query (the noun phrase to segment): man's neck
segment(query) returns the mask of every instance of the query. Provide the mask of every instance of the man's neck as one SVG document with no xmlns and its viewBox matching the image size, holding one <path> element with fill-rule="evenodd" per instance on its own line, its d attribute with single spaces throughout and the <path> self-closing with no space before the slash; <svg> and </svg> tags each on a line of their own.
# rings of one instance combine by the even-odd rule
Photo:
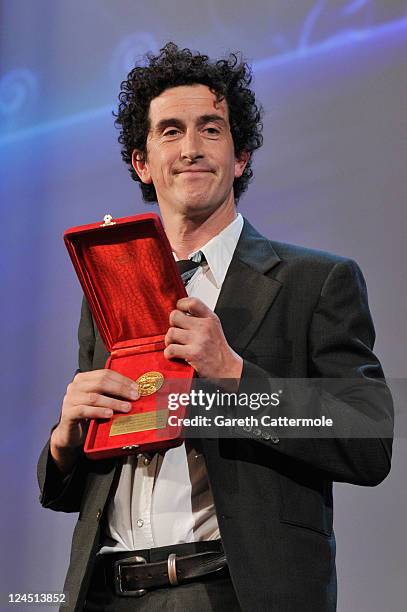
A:
<svg viewBox="0 0 407 612">
<path fill-rule="evenodd" d="M 173 251 L 174 251 L 179 259 L 186 259 L 188 255 L 198 250 L 210 240 L 217 235 L 233 221 L 237 217 L 236 207 L 234 203 L 224 207 L 220 207 L 209 216 L 195 217 L 191 218 L 186 216 L 166 215 L 164 211 L 161 211 L 165 230 Z"/>
</svg>

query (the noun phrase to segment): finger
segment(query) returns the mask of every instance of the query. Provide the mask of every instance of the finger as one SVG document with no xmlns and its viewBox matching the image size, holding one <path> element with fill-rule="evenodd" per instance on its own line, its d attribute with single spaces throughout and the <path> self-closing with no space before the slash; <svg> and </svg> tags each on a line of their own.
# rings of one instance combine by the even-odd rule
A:
<svg viewBox="0 0 407 612">
<path fill-rule="evenodd" d="M 191 355 L 188 347 L 184 345 L 180 344 L 169 344 L 164 351 L 164 357 L 167 359 L 182 359 L 188 362 L 190 362 Z"/>
<path fill-rule="evenodd" d="M 131 379 L 113 370 L 107 369 L 90 372 L 82 373 L 75 376 L 73 383 L 77 391 L 86 392 L 93 392 L 105 395 L 119 397 L 128 400 L 136 400 L 139 396 L 137 383 Z"/>
<path fill-rule="evenodd" d="M 213 311 L 200 300 L 194 297 L 188 297 L 179 299 L 176 305 L 177 309 L 183 312 L 188 313 L 194 316 L 199 317 L 213 317 L 214 315 Z"/>
<path fill-rule="evenodd" d="M 85 393 L 81 392 L 74 395 L 70 400 L 72 407 L 79 405 L 85 405 L 90 407 L 107 408 L 115 412 L 129 412 L 132 406 L 131 402 L 124 401 L 93 392 Z"/>
<path fill-rule="evenodd" d="M 175 327 L 170 327 L 164 339 L 165 345 L 167 346 L 172 343 L 177 344 L 181 344 L 185 345 L 190 343 L 191 335 L 189 331 L 184 329 L 180 329 Z"/>
<path fill-rule="evenodd" d="M 114 381 L 118 383 L 131 385 L 134 381 L 130 378 L 126 376 L 121 373 L 109 368 L 102 369 L 96 370 L 91 371 L 78 373 L 74 378 L 73 382 L 91 381 L 93 380 L 98 381 L 102 381 L 104 380 L 109 381 Z"/>
<path fill-rule="evenodd" d="M 173 310 L 170 314 L 169 320 L 170 326 L 175 327 L 186 330 L 192 329 L 196 323 L 193 317 L 179 310 Z"/>
<path fill-rule="evenodd" d="M 68 410 L 62 411 L 61 418 L 61 425 L 68 425 L 73 422 L 86 420 L 93 419 L 103 419 L 110 418 L 114 413 L 112 409 L 98 406 L 91 406 L 79 404 L 79 405 L 70 406 Z"/>
</svg>

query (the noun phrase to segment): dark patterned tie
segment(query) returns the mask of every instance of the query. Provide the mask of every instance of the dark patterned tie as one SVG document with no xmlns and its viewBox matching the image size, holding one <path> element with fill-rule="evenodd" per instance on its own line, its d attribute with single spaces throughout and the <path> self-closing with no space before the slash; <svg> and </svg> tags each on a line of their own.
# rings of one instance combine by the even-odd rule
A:
<svg viewBox="0 0 407 612">
<path fill-rule="evenodd" d="M 204 254 L 200 251 L 190 259 L 182 260 L 178 260 L 176 263 L 180 273 L 185 286 L 186 286 L 190 280 L 194 275 L 198 268 L 206 263 L 206 259 Z"/>
</svg>

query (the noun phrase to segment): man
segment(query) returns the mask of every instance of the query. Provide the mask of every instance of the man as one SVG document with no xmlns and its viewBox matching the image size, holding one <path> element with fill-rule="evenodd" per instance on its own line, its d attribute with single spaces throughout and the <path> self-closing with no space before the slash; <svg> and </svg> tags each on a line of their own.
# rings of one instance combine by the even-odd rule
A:
<svg viewBox="0 0 407 612">
<path fill-rule="evenodd" d="M 80 513 L 73 541 L 71 561 L 65 586 L 72 609 L 105 610 L 215 610 L 332 612 L 336 607 L 335 541 L 332 529 L 332 480 L 372 486 L 381 482 L 390 470 L 391 440 L 377 435 L 376 423 L 391 422 L 391 401 L 379 362 L 372 352 L 374 336 L 362 274 L 354 262 L 335 256 L 270 241 L 258 234 L 236 211 L 236 202 L 252 177 L 251 154 L 262 144 L 260 113 L 250 88 L 250 72 L 235 56 L 216 62 L 169 43 L 144 66 L 137 66 L 122 85 L 117 123 L 121 128 L 122 156 L 147 201 L 158 201 L 164 227 L 177 260 L 193 259 L 199 264 L 187 287 L 189 297 L 179 301 L 170 316 L 164 354 L 168 359 L 183 358 L 192 365 L 201 379 L 228 379 L 239 391 L 267 386 L 274 377 L 352 379 L 327 405 L 331 415 L 348 424 L 348 435 L 335 438 L 278 438 L 264 428 L 245 426 L 226 439 L 187 440 L 184 445 L 153 457 L 140 455 L 121 460 L 87 461 L 82 452 L 87 420 L 127 412 L 139 391 L 132 380 L 103 368 L 107 354 L 85 303 L 79 329 L 79 370 L 65 395 L 60 420 L 41 456 L 39 470 L 42 505 L 53 509 Z M 357 382 L 375 390 L 375 394 L 364 392 Z"/>
</svg>

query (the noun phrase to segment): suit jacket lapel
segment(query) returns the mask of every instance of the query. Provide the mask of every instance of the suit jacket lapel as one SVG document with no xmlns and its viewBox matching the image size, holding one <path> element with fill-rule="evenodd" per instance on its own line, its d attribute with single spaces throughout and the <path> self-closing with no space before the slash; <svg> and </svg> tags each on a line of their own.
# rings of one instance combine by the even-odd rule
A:
<svg viewBox="0 0 407 612">
<path fill-rule="evenodd" d="M 282 283 L 264 274 L 280 263 L 280 259 L 269 241 L 258 233 L 245 219 L 244 225 L 216 305 L 215 312 L 220 318 L 225 336 L 229 344 L 238 352 L 243 350 L 250 341 L 278 293 Z"/>
<path fill-rule="evenodd" d="M 245 218 L 243 228 L 217 302 L 215 312 L 219 316 L 226 339 L 233 349 L 238 352 L 243 350 L 250 341 L 278 293 L 281 287 L 281 283 L 265 274 L 280 262 L 279 257 L 268 240 L 257 232 Z M 94 366 L 103 367 L 109 355 L 100 338 L 100 345 L 103 355 L 95 354 Z"/>
</svg>

